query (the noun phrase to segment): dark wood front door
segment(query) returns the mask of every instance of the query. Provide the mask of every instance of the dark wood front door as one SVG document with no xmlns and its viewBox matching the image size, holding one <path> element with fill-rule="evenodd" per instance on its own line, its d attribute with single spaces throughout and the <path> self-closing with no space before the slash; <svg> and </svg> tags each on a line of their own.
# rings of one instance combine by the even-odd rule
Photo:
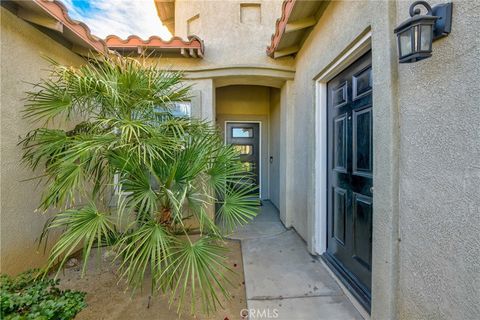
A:
<svg viewBox="0 0 480 320">
<path fill-rule="evenodd" d="M 369 311 L 371 296 L 372 232 L 372 211 L 373 195 L 372 174 L 373 170 L 372 129 L 372 89 L 371 66 L 371 51 L 356 61 L 327 84 L 328 96 L 328 167 L 327 190 L 327 249 L 325 256 L 327 262 L 365 307 Z"/>
<path fill-rule="evenodd" d="M 251 123 L 247 122 L 243 123 L 237 122 L 227 122 L 226 129 L 226 143 L 231 144 L 240 152 L 240 160 L 248 171 L 253 173 L 254 183 L 259 187 L 259 181 L 260 137 L 259 123 Z"/>
</svg>

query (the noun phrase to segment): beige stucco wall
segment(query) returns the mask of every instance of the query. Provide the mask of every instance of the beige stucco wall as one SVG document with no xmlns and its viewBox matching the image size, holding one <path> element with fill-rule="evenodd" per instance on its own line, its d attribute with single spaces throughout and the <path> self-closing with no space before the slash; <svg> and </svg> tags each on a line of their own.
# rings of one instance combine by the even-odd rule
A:
<svg viewBox="0 0 480 320">
<path fill-rule="evenodd" d="M 205 42 L 205 57 L 198 61 L 184 59 L 182 64 L 186 66 L 190 65 L 196 68 L 209 68 L 223 66 L 247 65 L 254 66 L 267 66 L 271 67 L 282 66 L 292 66 L 293 58 L 277 61 L 271 59 L 265 54 L 266 48 L 270 43 L 270 39 L 275 27 L 275 21 L 281 14 L 282 1 L 278 0 L 251 1 L 235 0 L 178 0 L 175 5 L 175 34 L 184 38 L 188 36 L 188 20 L 195 16 L 199 15 L 196 34 Z M 241 4 L 260 4 L 261 21 L 257 22 L 241 22 Z"/>
<path fill-rule="evenodd" d="M 240 86 L 236 85 L 234 86 L 230 86 L 219 88 L 217 88 L 216 101 L 217 101 L 216 110 L 217 114 L 244 115 L 268 115 L 270 106 L 270 92 L 268 87 L 258 86 Z"/>
<path fill-rule="evenodd" d="M 45 69 L 49 66 L 41 55 L 49 56 L 61 63 L 72 65 L 81 64 L 83 60 L 29 24 L 19 19 L 2 7 L 1 12 L 1 156 L 1 209 L 0 228 L 1 252 L 0 261 L 1 273 L 17 273 L 30 268 L 42 266 L 46 258 L 43 254 L 43 249 L 37 249 L 36 242 L 49 215 L 43 215 L 34 211 L 40 200 L 40 188 L 36 188 L 36 181 L 22 182 L 22 180 L 31 178 L 41 172 L 33 173 L 20 164 L 21 150 L 17 144 L 20 137 L 33 128 L 27 121 L 22 119 L 20 111 L 23 107 L 24 92 L 32 87 L 25 82 L 35 82 L 46 75 Z"/>
<path fill-rule="evenodd" d="M 281 123 L 280 119 L 281 105 L 280 106 L 281 101 L 280 90 L 275 88 L 270 88 L 270 111 L 269 109 L 270 116 L 269 121 L 270 125 L 269 140 L 269 175 L 270 197 L 271 202 L 278 208 L 280 208 L 280 139 Z"/>
<path fill-rule="evenodd" d="M 288 80 L 282 87 L 280 93 L 280 142 L 279 177 L 280 183 L 279 198 L 279 211 L 280 219 L 286 227 L 291 227 L 292 223 L 291 219 L 295 210 L 295 204 L 293 191 L 294 169 L 296 157 L 291 156 L 293 153 L 293 148 L 295 124 L 293 120 L 294 119 L 296 94 L 295 89 L 295 84 L 293 80 Z"/>
<path fill-rule="evenodd" d="M 201 79 L 193 81 L 185 81 L 185 84 L 191 86 L 190 97 L 191 95 L 191 100 L 192 116 L 196 118 L 209 121 L 214 122 L 215 118 L 216 106 L 215 87 L 214 83 L 212 79 L 206 78 L 208 79 Z"/>
<path fill-rule="evenodd" d="M 480 40 L 479 36 L 480 8 L 478 0 L 453 1 L 453 18 L 452 34 L 433 43 L 433 57 L 420 63 L 399 66 L 398 88 L 400 119 L 399 228 L 399 253 L 400 257 L 398 307 L 399 319 L 480 319 L 480 313 L 480 173 Z M 398 3 L 397 22 L 401 22 L 408 17 L 409 2 L 402 1 Z"/>
<path fill-rule="evenodd" d="M 275 29 L 275 21 L 281 14 L 281 0 L 248 1 L 234 0 L 180 0 L 175 2 L 175 35 L 186 38 L 188 34 L 188 20 L 198 15 L 195 25 L 196 33 L 204 42 L 205 46 L 204 58 L 193 59 L 177 58 L 167 56 L 152 58 L 159 66 L 185 71 L 186 78 L 193 80 L 214 79 L 216 87 L 232 85 L 260 85 L 280 88 L 286 80 L 293 79 L 293 69 L 294 59 L 290 57 L 282 60 L 275 60 L 268 57 L 265 53 Z M 260 22 L 246 23 L 241 21 L 241 8 L 243 4 L 258 5 L 261 18 Z"/>
<path fill-rule="evenodd" d="M 397 64 L 396 44 L 393 28 L 408 17 L 408 7 L 412 1 L 348 1 L 331 3 L 296 57 L 295 96 L 295 112 L 292 116 L 294 167 L 290 167 L 293 172 L 293 193 L 291 201 L 294 212 L 286 217 L 307 242 L 312 252 L 316 225 L 314 190 L 315 181 L 315 124 L 314 115 L 315 97 L 315 77 L 351 46 L 352 42 L 365 30 L 371 29 L 374 91 L 374 183 L 372 319 L 480 319 L 480 292 L 478 288 L 480 284 L 480 241 L 478 236 L 480 225 L 479 161 L 480 157 L 480 118 L 478 80 L 480 76 L 478 21 L 480 8 L 476 1 L 454 1 L 453 30 L 448 37 L 434 43 L 433 57 L 425 61 L 407 65 Z"/>
</svg>

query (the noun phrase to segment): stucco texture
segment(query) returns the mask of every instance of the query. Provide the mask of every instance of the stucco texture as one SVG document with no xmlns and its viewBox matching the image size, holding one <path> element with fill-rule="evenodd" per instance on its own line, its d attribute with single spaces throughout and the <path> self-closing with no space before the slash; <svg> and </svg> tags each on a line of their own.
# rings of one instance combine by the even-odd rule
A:
<svg viewBox="0 0 480 320">
<path fill-rule="evenodd" d="M 1 237 L 1 251 L 0 262 L 1 272 L 13 274 L 35 267 L 41 266 L 45 261 L 46 257 L 43 253 L 43 248 L 38 249 L 36 242 L 49 215 L 34 212 L 40 201 L 41 186 L 37 187 L 37 181 L 21 181 L 39 175 L 40 172 L 33 173 L 21 164 L 21 149 L 18 145 L 19 137 L 35 127 L 22 118 L 24 92 L 33 88 L 26 82 L 35 82 L 45 75 L 48 62 L 41 56 L 47 56 L 67 65 L 78 65 L 84 60 L 31 25 L 18 18 L 2 7 L 1 12 L 1 184 Z"/>
<path fill-rule="evenodd" d="M 194 80 L 201 79 L 214 79 L 216 88 L 231 85 L 260 85 L 281 88 L 286 79 L 293 79 L 293 69 L 294 59 L 290 57 L 279 60 L 270 59 L 266 54 L 266 49 L 270 42 L 271 36 L 275 28 L 275 21 L 281 14 L 282 0 L 249 1 L 231 0 L 184 0 L 175 2 L 175 35 L 186 38 L 192 31 L 205 42 L 205 53 L 203 58 L 197 59 L 174 58 L 166 56 L 151 58 L 160 66 L 184 71 L 186 78 Z M 259 20 L 242 20 L 242 9 L 246 4 L 249 9 L 257 11 Z M 190 32 L 188 25 L 193 17 L 195 21 L 195 25 Z"/>
<path fill-rule="evenodd" d="M 480 92 L 478 83 L 480 78 L 479 35 L 480 8 L 478 1 L 454 1 L 452 34 L 433 43 L 433 56 L 423 62 L 400 66 L 398 84 L 400 115 L 400 142 L 399 217 L 400 257 L 398 307 L 399 319 L 480 319 L 480 313 L 480 143 Z M 409 2 L 398 2 L 397 22 L 407 19 Z"/>
<path fill-rule="evenodd" d="M 279 61 L 271 59 L 264 53 L 274 29 L 276 19 L 281 15 L 282 0 L 254 1 L 230 0 L 184 0 L 176 2 L 175 19 L 175 34 L 186 38 L 188 34 L 188 20 L 198 15 L 195 34 L 205 41 L 205 57 L 199 61 L 183 59 L 185 64 L 191 63 L 200 68 L 209 68 L 221 66 L 244 65 L 267 66 L 290 66 L 293 62 L 292 58 Z M 241 13 L 241 4 L 257 4 L 254 10 L 258 10 L 260 17 L 259 21 L 243 21 Z"/>
<path fill-rule="evenodd" d="M 277 209 L 280 208 L 280 137 L 281 125 L 280 116 L 281 110 L 280 89 L 270 88 L 270 117 L 269 121 L 270 125 L 269 140 L 269 171 L 270 201 L 274 204 Z"/>
</svg>

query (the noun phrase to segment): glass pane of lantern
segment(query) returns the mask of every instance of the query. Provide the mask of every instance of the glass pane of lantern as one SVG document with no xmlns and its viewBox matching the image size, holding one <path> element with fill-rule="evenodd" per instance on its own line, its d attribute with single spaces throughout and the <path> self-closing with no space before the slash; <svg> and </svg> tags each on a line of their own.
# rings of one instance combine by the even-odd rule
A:
<svg viewBox="0 0 480 320">
<path fill-rule="evenodd" d="M 400 34 L 399 38 L 400 52 L 400 56 L 404 56 L 408 55 L 412 53 L 412 41 L 411 37 L 412 33 L 411 34 L 411 29 L 408 29 Z"/>
<path fill-rule="evenodd" d="M 421 26 L 420 43 L 420 50 L 423 51 L 431 51 L 432 33 L 432 26 L 430 25 L 423 25 Z"/>
</svg>

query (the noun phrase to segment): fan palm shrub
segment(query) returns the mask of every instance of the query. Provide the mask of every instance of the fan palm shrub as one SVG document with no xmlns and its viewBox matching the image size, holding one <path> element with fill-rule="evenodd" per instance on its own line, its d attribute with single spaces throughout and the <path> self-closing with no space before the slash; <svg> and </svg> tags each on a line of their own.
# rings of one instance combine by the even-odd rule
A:
<svg viewBox="0 0 480 320">
<path fill-rule="evenodd" d="M 133 288 L 141 287 L 147 274 L 151 277 L 151 288 L 170 294 L 170 303 L 178 299 L 178 311 L 187 297 L 191 300 L 191 312 L 195 312 L 195 300 L 200 299 L 203 311 L 207 313 L 218 306 L 221 294 L 227 297 L 231 271 L 225 263 L 224 236 L 237 226 L 245 224 L 256 215 L 258 201 L 248 173 L 244 171 L 237 153 L 232 147 L 224 145 L 220 136 L 213 126 L 201 120 L 174 117 L 170 109 L 174 102 L 188 100 L 189 88 L 182 81 L 182 74 L 146 64 L 144 60 L 116 57 L 102 57 L 77 68 L 59 65 L 53 61 L 49 76 L 38 83 L 27 93 L 24 117 L 37 124 L 38 128 L 28 133 L 21 141 L 24 163 L 32 169 L 42 170 L 43 193 L 39 209 L 57 212 L 45 227 L 40 241 L 46 241 L 51 230 L 61 230 L 60 236 L 51 249 L 45 273 L 56 267 L 59 271 L 70 255 L 82 248 L 84 274 L 92 249 L 108 246 L 115 249 L 119 275 Z"/>
</svg>

